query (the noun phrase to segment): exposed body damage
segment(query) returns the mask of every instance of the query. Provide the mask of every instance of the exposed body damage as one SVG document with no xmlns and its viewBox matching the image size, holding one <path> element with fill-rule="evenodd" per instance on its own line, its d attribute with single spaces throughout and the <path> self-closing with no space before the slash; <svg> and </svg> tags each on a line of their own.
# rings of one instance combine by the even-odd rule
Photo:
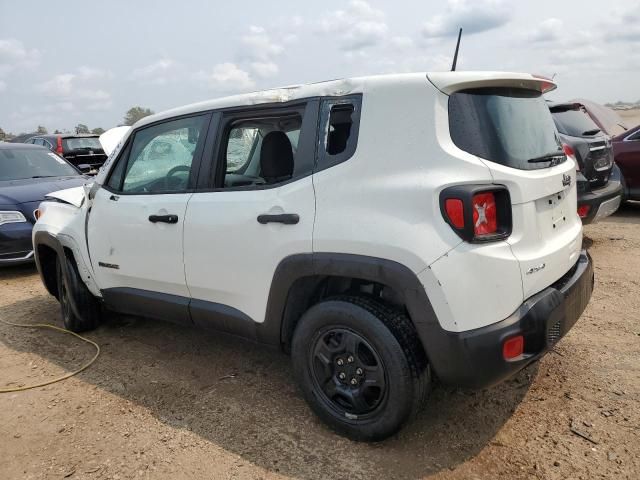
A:
<svg viewBox="0 0 640 480">
<path fill-rule="evenodd" d="M 102 296 L 99 288 L 95 282 L 89 254 L 87 248 L 85 224 L 89 211 L 86 191 L 92 184 L 51 193 L 40 206 L 40 217 L 33 230 L 34 245 L 38 245 L 36 256 L 42 257 L 52 253 L 45 250 L 52 246 L 40 245 L 40 240 L 36 241 L 36 236 L 41 237 L 45 235 L 58 242 L 63 249 L 72 254 L 82 279 L 91 293 L 98 297 Z M 53 272 L 47 272 L 49 276 Z"/>
</svg>

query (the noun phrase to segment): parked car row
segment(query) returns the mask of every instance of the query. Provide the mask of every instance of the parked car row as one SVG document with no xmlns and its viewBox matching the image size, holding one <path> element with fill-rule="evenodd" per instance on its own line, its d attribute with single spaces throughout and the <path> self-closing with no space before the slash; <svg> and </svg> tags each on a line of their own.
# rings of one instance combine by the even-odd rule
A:
<svg viewBox="0 0 640 480">
<path fill-rule="evenodd" d="M 621 202 L 623 192 L 618 168 L 614 164 L 614 153 L 610 137 L 597 126 L 591 118 L 582 104 L 575 102 L 567 103 L 547 103 L 551 112 L 566 154 L 574 159 L 576 163 L 578 190 L 578 206 L 577 211 L 584 224 L 594 222 L 612 214 L 617 210 Z"/>
<path fill-rule="evenodd" d="M 36 220 L 35 213 L 40 203 L 44 200 L 46 195 L 54 191 L 82 185 L 88 180 L 78 169 L 63 158 L 40 146 L 15 143 L 0 143 L 0 266 L 33 261 L 32 228 Z"/>
<path fill-rule="evenodd" d="M 48 134 L 42 135 L 34 136 L 26 140 L 25 143 L 43 146 L 67 160 L 83 172 L 95 174 L 105 161 L 107 157 L 100 142 L 98 135 L 86 134 Z"/>
<path fill-rule="evenodd" d="M 0 174 L 8 188 L 29 187 L 43 179 L 84 186 L 49 193 L 38 208 L 44 192 L 7 196 L 5 226 L 23 224 L 18 259 L 33 255 L 46 290 L 59 300 L 65 327 L 76 332 L 98 327 L 103 309 L 215 329 L 279 348 L 292 355 L 294 376 L 312 410 L 336 431 L 356 440 L 381 440 L 399 430 L 426 402 L 433 379 L 457 386 L 481 389 L 504 380 L 544 355 L 571 329 L 588 304 L 594 285 L 593 263 L 582 246 L 582 224 L 599 220 L 617 210 L 624 191 L 635 192 L 634 176 L 622 178 L 614 162 L 616 140 L 597 123 L 583 102 L 547 103 L 543 95 L 557 87 L 551 80 L 527 74 L 484 72 L 443 72 L 348 79 L 235 96 L 191 105 L 145 118 L 108 140 L 110 156 L 90 183 L 69 162 L 96 156 L 97 148 L 66 138 L 33 137 L 32 145 L 0 149 Z M 33 245 L 22 238 L 33 226 Z M 635 132 L 622 140 L 635 146 Z"/>
</svg>

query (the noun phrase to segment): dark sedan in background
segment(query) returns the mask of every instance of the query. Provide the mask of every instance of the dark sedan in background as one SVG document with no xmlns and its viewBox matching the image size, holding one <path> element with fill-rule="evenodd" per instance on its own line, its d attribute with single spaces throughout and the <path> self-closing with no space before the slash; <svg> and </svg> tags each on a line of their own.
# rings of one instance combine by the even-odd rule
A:
<svg viewBox="0 0 640 480">
<path fill-rule="evenodd" d="M 40 146 L 10 143 L 0 143 L 0 266 L 31 261 L 33 256 L 31 233 L 35 220 L 34 212 L 47 194 L 56 191 L 83 185 L 88 178 L 61 157 Z"/>
<path fill-rule="evenodd" d="M 551 112 L 567 155 L 573 157 L 577 164 L 578 213 L 584 224 L 595 222 L 614 213 L 618 208 L 622 199 L 622 189 L 619 170 L 614 164 L 614 157 L 611 139 L 591 118 L 582 104 L 575 102 L 566 103 L 547 103 Z"/>
<path fill-rule="evenodd" d="M 619 167 L 622 173 L 625 199 L 630 200 L 640 200 L 640 125 L 639 125 L 613 138 L 613 145 L 616 163 Z"/>
<path fill-rule="evenodd" d="M 43 146 L 63 157 L 83 172 L 88 173 L 95 173 L 102 165 L 107 157 L 99 140 L 99 135 L 83 134 L 48 134 L 34 136 L 26 140 L 24 143 Z"/>
</svg>

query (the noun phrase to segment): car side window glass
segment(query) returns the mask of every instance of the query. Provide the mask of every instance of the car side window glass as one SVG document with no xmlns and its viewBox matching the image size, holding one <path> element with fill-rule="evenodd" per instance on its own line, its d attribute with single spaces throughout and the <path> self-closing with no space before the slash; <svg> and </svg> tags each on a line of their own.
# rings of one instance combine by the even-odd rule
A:
<svg viewBox="0 0 640 480">
<path fill-rule="evenodd" d="M 240 118 L 231 120 L 225 129 L 222 145 L 216 184 L 218 188 L 261 187 L 279 184 L 295 178 L 296 166 L 299 161 L 298 146 L 304 117 L 298 112 L 290 112 L 279 115 L 267 115 L 256 118 Z"/>
<path fill-rule="evenodd" d="M 108 184 L 119 182 L 121 176 L 121 188 L 115 188 L 123 193 L 173 193 L 186 191 L 190 188 L 191 168 L 199 145 L 203 142 L 204 138 L 208 115 L 203 115 L 175 120 L 145 128 L 135 133 L 128 153 L 127 162 L 120 161 L 116 166 Z"/>
<path fill-rule="evenodd" d="M 330 98 L 323 101 L 321 111 L 320 134 L 320 142 L 316 170 L 322 170 L 347 160 L 355 153 L 359 131 L 359 123 L 362 97 L 357 95 L 337 98 Z"/>
<path fill-rule="evenodd" d="M 639 131 L 629 137 L 628 136 L 628 140 L 633 141 L 639 141 L 640 139 L 640 131 Z"/>
</svg>

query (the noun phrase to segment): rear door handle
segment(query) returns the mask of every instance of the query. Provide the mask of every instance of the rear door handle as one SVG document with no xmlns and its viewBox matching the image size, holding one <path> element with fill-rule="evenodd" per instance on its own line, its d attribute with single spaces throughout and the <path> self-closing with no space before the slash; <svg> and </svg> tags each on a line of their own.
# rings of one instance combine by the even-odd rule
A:
<svg viewBox="0 0 640 480">
<path fill-rule="evenodd" d="M 262 214 L 257 217 L 257 221 L 261 224 L 274 223 L 279 223 L 287 225 L 291 225 L 299 223 L 300 218 L 298 214 Z"/>
<path fill-rule="evenodd" d="M 169 214 L 167 215 L 150 215 L 148 218 L 149 221 L 153 223 L 162 222 L 162 223 L 175 224 L 178 222 L 178 215 Z"/>
</svg>

